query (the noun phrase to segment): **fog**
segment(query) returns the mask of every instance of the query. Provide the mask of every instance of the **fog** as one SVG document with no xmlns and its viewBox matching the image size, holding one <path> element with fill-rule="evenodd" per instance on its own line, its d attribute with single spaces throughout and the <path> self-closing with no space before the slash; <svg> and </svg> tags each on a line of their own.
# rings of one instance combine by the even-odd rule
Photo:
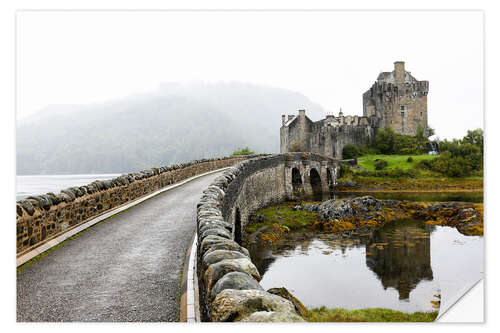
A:
<svg viewBox="0 0 500 333">
<path fill-rule="evenodd" d="M 155 164 L 228 153 L 240 146 L 247 145 L 259 151 L 274 152 L 279 148 L 280 113 L 293 113 L 304 107 L 313 121 L 321 119 L 328 110 L 337 113 L 340 107 L 346 115 L 362 115 L 362 93 L 368 89 L 381 71 L 392 71 L 394 61 L 404 60 L 408 71 L 419 80 L 429 80 L 428 105 L 429 123 L 441 139 L 462 137 L 468 129 L 483 127 L 483 18 L 481 12 L 423 11 L 402 12 L 364 11 L 270 11 L 139 11 L 56 11 L 22 11 L 17 14 L 16 85 L 18 130 L 17 134 L 18 172 L 31 173 L 77 172 L 75 166 L 87 166 L 80 172 L 118 172 L 149 167 Z"/>
</svg>

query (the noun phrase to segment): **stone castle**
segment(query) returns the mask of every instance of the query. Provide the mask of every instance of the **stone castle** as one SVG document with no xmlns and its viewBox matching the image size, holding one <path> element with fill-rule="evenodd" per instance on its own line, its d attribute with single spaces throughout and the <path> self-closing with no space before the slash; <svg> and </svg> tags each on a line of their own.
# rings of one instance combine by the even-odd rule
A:
<svg viewBox="0 0 500 333">
<path fill-rule="evenodd" d="M 381 72 L 373 85 L 363 95 L 363 116 L 344 116 L 341 109 L 338 117 L 328 113 L 325 119 L 314 122 L 305 115 L 305 110 L 299 110 L 299 115 L 282 115 L 282 126 L 280 130 L 280 153 L 297 151 L 310 152 L 341 159 L 343 147 L 348 144 L 364 145 L 369 144 L 374 137 L 378 129 L 390 127 L 397 133 L 416 136 L 418 125 L 422 126 L 425 131 L 428 127 L 427 116 L 427 96 L 429 88 L 429 81 L 418 81 L 405 68 L 404 62 L 396 61 L 392 72 Z"/>
</svg>

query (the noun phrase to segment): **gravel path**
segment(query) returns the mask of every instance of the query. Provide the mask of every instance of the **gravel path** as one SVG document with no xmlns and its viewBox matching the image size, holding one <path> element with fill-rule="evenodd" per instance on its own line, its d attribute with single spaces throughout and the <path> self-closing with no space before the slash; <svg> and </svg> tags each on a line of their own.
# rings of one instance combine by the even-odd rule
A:
<svg viewBox="0 0 500 333">
<path fill-rule="evenodd" d="M 195 180 L 150 199 L 90 229 L 17 273 L 17 321 L 64 321 L 159 322 L 179 320 L 179 307 L 178 303 L 179 283 L 184 257 L 195 228 L 196 203 L 200 199 L 202 192 L 220 173 L 215 173 Z"/>
</svg>

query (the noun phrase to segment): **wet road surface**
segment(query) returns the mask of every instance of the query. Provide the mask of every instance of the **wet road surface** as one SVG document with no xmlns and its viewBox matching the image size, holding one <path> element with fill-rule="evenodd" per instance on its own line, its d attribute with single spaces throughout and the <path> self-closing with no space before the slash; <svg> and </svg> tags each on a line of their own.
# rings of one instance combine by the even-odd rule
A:
<svg viewBox="0 0 500 333">
<path fill-rule="evenodd" d="M 66 242 L 59 248 L 17 272 L 17 321 L 75 321 L 82 322 L 109 321 L 158 322 L 179 320 L 179 306 L 178 302 L 181 273 L 186 252 L 195 230 L 196 203 L 201 198 L 202 192 L 221 172 L 205 176 L 154 197 L 124 212 L 90 228 L 74 239 Z"/>
</svg>

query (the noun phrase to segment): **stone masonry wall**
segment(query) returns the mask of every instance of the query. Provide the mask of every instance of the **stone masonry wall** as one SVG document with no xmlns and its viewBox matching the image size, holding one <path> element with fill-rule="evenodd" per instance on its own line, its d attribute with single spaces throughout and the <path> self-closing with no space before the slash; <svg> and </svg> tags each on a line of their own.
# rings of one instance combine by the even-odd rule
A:
<svg viewBox="0 0 500 333">
<path fill-rule="evenodd" d="M 322 176 L 322 190 L 328 190 L 326 175 L 331 174 L 336 176 L 338 161 L 320 155 L 308 153 L 294 153 L 292 154 L 270 155 L 246 160 L 228 169 L 205 190 L 197 208 L 197 272 L 199 284 L 199 295 L 201 316 L 203 321 L 272 321 L 287 322 L 304 320 L 295 312 L 294 305 L 289 300 L 265 291 L 258 282 L 261 278 L 255 266 L 251 261 L 248 250 L 241 245 L 245 234 L 249 216 L 257 210 L 270 204 L 293 198 L 291 168 L 300 168 L 304 182 L 309 180 L 307 175 L 314 167 Z M 332 169 L 328 174 L 327 169 Z"/>
<path fill-rule="evenodd" d="M 17 254 L 21 255 L 77 226 L 102 214 L 110 211 L 117 207 L 152 193 L 165 187 L 196 175 L 231 166 L 248 158 L 248 155 L 238 157 L 230 157 L 198 160 L 187 163 L 168 166 L 127 174 L 106 181 L 96 181 L 84 186 L 67 188 L 56 195 L 52 193 L 29 197 L 16 203 L 17 247 Z"/>
</svg>

